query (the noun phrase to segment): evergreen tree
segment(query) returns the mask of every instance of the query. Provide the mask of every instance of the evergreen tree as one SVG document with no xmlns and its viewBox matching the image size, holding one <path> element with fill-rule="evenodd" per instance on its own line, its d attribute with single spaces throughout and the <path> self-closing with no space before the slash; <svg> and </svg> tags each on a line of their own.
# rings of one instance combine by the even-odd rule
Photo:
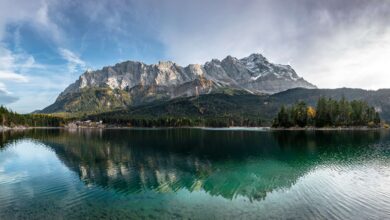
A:
<svg viewBox="0 0 390 220">
<path fill-rule="evenodd" d="M 305 103 L 302 101 L 300 101 L 292 107 L 292 113 L 293 123 L 294 125 L 298 125 L 300 127 L 305 127 L 307 124 L 307 108 L 306 103 Z"/>
<path fill-rule="evenodd" d="M 375 112 L 374 120 L 372 121 L 376 124 L 374 125 L 379 125 L 381 122 L 380 116 L 378 112 Z"/>
<path fill-rule="evenodd" d="M 322 97 L 318 99 L 316 110 L 315 108 L 309 107 L 303 102 L 298 102 L 289 108 L 282 107 L 275 121 L 274 126 L 283 127 L 299 126 L 300 127 L 311 126 L 315 125 L 316 127 L 333 126 L 378 126 L 381 122 L 380 116 L 374 107 L 369 106 L 366 102 L 355 100 L 349 103 L 344 97 L 339 101 Z"/>
<path fill-rule="evenodd" d="M 317 112 L 315 120 L 315 125 L 318 127 L 322 127 L 327 125 L 327 120 L 328 122 L 327 115 L 327 102 L 325 98 L 323 97 L 322 97 L 318 99 L 316 110 Z"/>
<path fill-rule="evenodd" d="M 291 125 L 289 117 L 288 110 L 284 107 L 286 106 L 282 106 L 278 114 L 276 121 L 274 123 L 274 127 L 290 127 Z"/>
</svg>

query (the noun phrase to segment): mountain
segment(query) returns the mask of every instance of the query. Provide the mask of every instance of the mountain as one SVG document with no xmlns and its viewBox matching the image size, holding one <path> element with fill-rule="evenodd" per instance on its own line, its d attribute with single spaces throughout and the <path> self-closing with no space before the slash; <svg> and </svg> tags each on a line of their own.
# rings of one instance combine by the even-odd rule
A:
<svg viewBox="0 0 390 220">
<path fill-rule="evenodd" d="M 339 89 L 310 89 L 296 88 L 274 94 L 266 95 L 258 95 L 238 90 L 230 93 L 222 92 L 202 95 L 195 97 L 181 97 L 166 101 L 160 101 L 132 107 L 128 109 L 109 112 L 89 116 L 90 119 L 97 120 L 102 120 L 109 123 L 117 123 L 119 118 L 122 123 L 134 122 L 139 119 L 146 120 L 144 119 L 156 120 L 150 122 L 153 126 L 159 119 L 174 118 L 190 118 L 195 124 L 193 125 L 222 126 L 234 125 L 238 126 L 265 125 L 270 125 L 272 120 L 276 115 L 282 105 L 291 105 L 298 101 L 304 101 L 314 107 L 320 97 L 328 97 L 334 99 L 340 99 L 344 97 L 348 100 L 363 100 L 380 112 L 381 118 L 386 121 L 390 121 L 390 89 L 383 89 L 375 91 L 356 89 L 343 88 Z M 207 124 L 209 120 L 213 124 Z M 195 120 L 201 119 L 201 122 Z"/>
<path fill-rule="evenodd" d="M 79 79 L 63 91 L 54 103 L 41 111 L 45 113 L 62 112 L 101 112 L 130 106 L 134 106 L 158 100 L 168 100 L 179 97 L 189 97 L 204 94 L 217 93 L 227 90 L 242 90 L 252 94 L 272 94 L 290 89 L 299 87 L 306 88 L 317 88 L 302 78 L 288 65 L 273 64 L 260 54 L 253 54 L 240 60 L 229 55 L 221 61 L 214 59 L 202 65 L 193 64 L 183 67 L 169 61 L 160 62 L 156 64 L 148 65 L 141 62 L 129 61 L 106 67 L 96 71 L 87 71 L 81 75 Z"/>
</svg>

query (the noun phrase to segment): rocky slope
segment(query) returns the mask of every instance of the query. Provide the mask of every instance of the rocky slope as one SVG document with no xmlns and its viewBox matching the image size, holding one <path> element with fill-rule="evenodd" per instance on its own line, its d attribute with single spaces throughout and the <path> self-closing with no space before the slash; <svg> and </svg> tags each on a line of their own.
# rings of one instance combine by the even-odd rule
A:
<svg viewBox="0 0 390 220">
<path fill-rule="evenodd" d="M 298 87 L 307 88 L 317 88 L 297 75 L 295 71 L 288 65 L 273 64 L 260 54 L 253 54 L 247 57 L 240 59 L 228 56 L 222 61 L 215 59 L 202 65 L 194 64 L 183 67 L 169 61 L 148 65 L 141 62 L 128 61 L 95 71 L 88 71 L 81 75 L 79 79 L 62 92 L 54 104 L 46 108 L 41 112 L 57 112 L 104 111 L 128 106 L 132 106 L 156 100 L 166 100 L 178 97 L 185 97 L 222 91 L 227 89 L 244 90 L 250 93 L 257 94 L 267 93 L 271 94 Z"/>
</svg>

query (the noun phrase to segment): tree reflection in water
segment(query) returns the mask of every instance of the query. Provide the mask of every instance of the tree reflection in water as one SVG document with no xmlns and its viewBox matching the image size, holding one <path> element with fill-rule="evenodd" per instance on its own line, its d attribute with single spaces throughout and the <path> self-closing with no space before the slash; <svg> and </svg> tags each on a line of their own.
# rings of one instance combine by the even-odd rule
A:
<svg viewBox="0 0 390 220">
<path fill-rule="evenodd" d="M 302 176 L 309 172 L 318 165 L 355 162 L 377 151 L 381 151 L 380 143 L 388 141 L 387 131 L 242 131 L 189 129 L 107 130 L 32 130 L 21 132 L 10 132 L 0 133 L 0 146 L 4 147 L 13 142 L 26 138 L 42 143 L 54 151 L 60 160 L 71 170 L 77 173 L 81 180 L 88 185 L 95 185 L 114 190 L 124 194 L 137 193 L 152 191 L 163 193 L 186 189 L 191 192 L 201 190 L 213 195 L 218 195 L 231 200 L 239 195 L 252 200 L 262 200 L 268 193 L 278 189 L 289 188 Z"/>
</svg>

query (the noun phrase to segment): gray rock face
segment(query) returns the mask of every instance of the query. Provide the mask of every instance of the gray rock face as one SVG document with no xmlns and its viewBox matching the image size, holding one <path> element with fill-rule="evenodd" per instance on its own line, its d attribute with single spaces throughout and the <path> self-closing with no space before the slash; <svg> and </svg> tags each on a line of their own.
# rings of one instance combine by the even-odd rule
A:
<svg viewBox="0 0 390 220">
<path fill-rule="evenodd" d="M 128 61 L 94 71 L 85 71 L 77 81 L 69 86 L 60 94 L 55 103 L 41 111 L 45 112 L 76 111 L 80 109 L 98 111 L 103 108 L 106 110 L 117 107 L 123 107 L 140 104 L 156 100 L 163 100 L 185 96 L 191 96 L 235 89 L 257 94 L 267 93 L 272 94 L 298 87 L 307 88 L 317 88 L 297 75 L 295 71 L 288 65 L 273 64 L 260 54 L 253 54 L 247 57 L 240 59 L 228 56 L 221 61 L 214 59 L 202 65 L 198 64 L 193 64 L 183 67 L 169 61 L 160 62 L 156 64 L 148 65 L 141 62 Z M 99 90 L 106 90 L 106 92 L 95 92 Z"/>
<path fill-rule="evenodd" d="M 317 88 L 297 75 L 295 71 L 288 65 L 273 64 L 260 54 L 253 54 L 249 56 L 241 59 L 239 59 L 229 56 L 221 61 L 215 59 L 202 65 L 196 64 L 191 64 L 186 67 L 182 67 L 170 61 L 159 62 L 158 64 L 149 65 L 139 62 L 129 61 L 121 63 L 95 71 L 88 71 L 81 75 L 79 79 L 68 87 L 61 95 L 79 91 L 83 88 L 104 87 L 109 87 L 113 89 L 129 90 L 138 86 L 145 87 L 153 86 L 156 87 L 167 88 L 162 91 L 173 97 L 179 95 L 194 95 L 197 89 L 193 87 L 199 87 L 198 92 L 199 94 L 210 92 L 216 87 L 221 87 L 223 86 L 246 90 L 255 93 L 275 93 L 297 87 L 308 88 Z M 210 82 L 205 84 L 199 82 L 200 78 L 202 82 Z M 175 90 L 177 87 L 181 92 Z"/>
</svg>

